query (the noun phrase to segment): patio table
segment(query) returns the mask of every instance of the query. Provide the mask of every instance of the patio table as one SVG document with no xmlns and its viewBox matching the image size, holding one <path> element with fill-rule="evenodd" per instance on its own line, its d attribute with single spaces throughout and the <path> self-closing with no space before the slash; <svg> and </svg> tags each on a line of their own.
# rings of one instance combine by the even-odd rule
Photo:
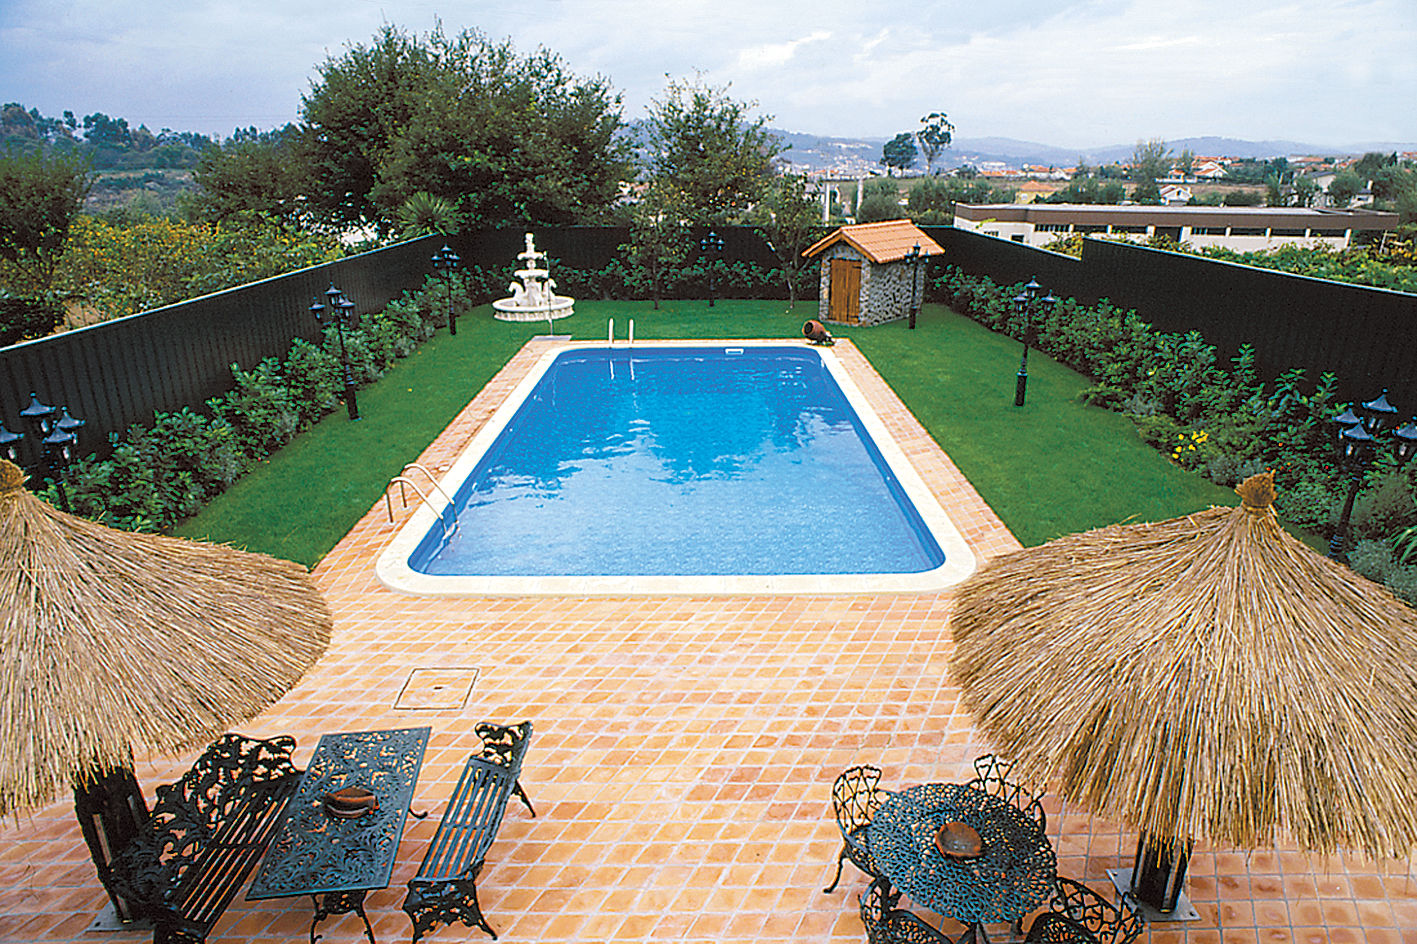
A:
<svg viewBox="0 0 1417 944">
<path fill-rule="evenodd" d="M 316 908 L 309 935 L 315 944 L 317 924 L 332 915 L 356 912 L 363 921 L 370 944 L 376 944 L 363 904 L 368 891 L 388 886 L 431 728 L 423 727 L 323 735 L 247 894 L 248 901 L 310 894 Z M 377 808 L 356 819 L 339 819 L 326 812 L 324 796 L 354 785 L 365 788 L 377 797 Z"/>
<path fill-rule="evenodd" d="M 985 792 L 957 784 L 928 783 L 894 794 L 877 810 L 868 829 L 868 845 L 886 877 L 918 903 L 969 926 L 974 939 L 985 937 L 981 923 L 1016 921 L 1049 898 L 1055 891 L 1056 855 L 1039 825 L 1015 806 Z M 958 858 L 941 854 L 934 841 L 941 824 L 961 821 L 978 832 L 984 848 L 976 858 Z"/>
</svg>

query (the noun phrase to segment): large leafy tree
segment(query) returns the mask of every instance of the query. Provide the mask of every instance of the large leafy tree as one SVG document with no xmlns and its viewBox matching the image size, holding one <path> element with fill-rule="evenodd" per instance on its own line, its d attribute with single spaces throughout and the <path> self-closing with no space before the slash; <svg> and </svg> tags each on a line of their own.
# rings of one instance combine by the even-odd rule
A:
<svg viewBox="0 0 1417 944">
<path fill-rule="evenodd" d="M 694 224 L 711 225 L 737 221 L 751 205 L 760 199 L 772 177 L 772 161 L 783 149 L 782 142 L 765 127 L 771 116 L 749 117 L 756 103 L 736 101 L 728 95 L 728 88 L 711 86 L 697 76 L 691 80 L 671 80 L 663 96 L 650 102 L 645 128 L 646 168 L 651 182 L 676 194 L 675 199 Z"/>
<path fill-rule="evenodd" d="M 603 78 L 581 79 L 571 74 L 556 55 L 545 50 L 520 58 L 509 43 L 493 43 L 473 29 L 448 37 L 439 26 L 422 38 L 386 24 L 369 46 L 357 45 L 320 66 L 320 76 L 302 104 L 314 181 L 311 198 L 327 216 L 340 223 L 373 222 L 390 231 L 399 208 L 420 191 L 453 202 L 464 217 L 490 224 L 595 222 L 617 198 L 628 167 L 627 149 L 620 141 L 621 99 Z"/>
<path fill-rule="evenodd" d="M 903 171 L 913 165 L 917 161 L 918 153 L 913 134 L 907 132 L 901 132 L 884 145 L 879 163 L 888 168 L 888 172 L 895 170 Z"/>
<path fill-rule="evenodd" d="M 264 216 L 289 227 L 309 223 L 306 196 L 312 183 L 301 130 L 290 123 L 284 128 L 267 132 L 244 132 L 236 135 L 219 148 L 209 148 L 203 152 L 194 171 L 194 177 L 201 190 L 187 203 L 191 214 L 201 219 L 220 222 L 250 214 Z"/>
<path fill-rule="evenodd" d="M 921 118 L 921 127 L 916 133 L 920 148 L 924 152 L 927 163 L 927 172 L 933 175 L 935 161 L 941 152 L 951 144 L 954 127 L 944 112 L 934 112 Z"/>
<path fill-rule="evenodd" d="M 91 186 L 88 162 L 83 157 L 70 153 L 45 154 L 39 151 L 12 149 L 0 156 L 0 259 L 4 262 L 0 269 L 11 289 L 23 295 L 39 295 L 49 290 L 71 226 Z"/>
</svg>

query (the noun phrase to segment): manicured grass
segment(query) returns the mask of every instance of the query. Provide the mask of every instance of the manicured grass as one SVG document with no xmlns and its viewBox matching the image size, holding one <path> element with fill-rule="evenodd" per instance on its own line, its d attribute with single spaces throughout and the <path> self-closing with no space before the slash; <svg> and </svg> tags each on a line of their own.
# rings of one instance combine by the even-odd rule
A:
<svg viewBox="0 0 1417 944">
<path fill-rule="evenodd" d="M 854 341 L 1022 543 L 1033 545 L 1063 534 L 1129 519 L 1159 520 L 1218 504 L 1234 504 L 1234 493 L 1179 469 L 1139 440 L 1127 418 L 1078 404 L 1074 398 L 1088 380 L 1035 352 L 1030 354 L 1027 405 L 1012 406 L 1020 345 L 936 304 L 926 306 L 913 332 L 903 323 L 832 331 Z M 351 423 L 342 409 L 331 414 L 177 530 L 183 536 L 228 542 L 313 566 L 381 496 L 385 485 L 434 438 L 529 337 L 546 331 L 545 324 L 516 325 L 495 321 L 485 307 L 459 320 L 459 336 L 440 334 L 357 395 L 362 419 Z M 614 318 L 617 339 L 625 338 L 632 318 L 636 339 L 799 337 L 802 321 L 817 315 L 815 302 L 800 303 L 789 313 L 785 302 L 724 300 L 711 308 L 703 301 L 667 301 L 656 312 L 648 302 L 577 302 L 576 315 L 556 323 L 555 330 L 582 339 L 605 339 L 608 319 Z"/>
</svg>

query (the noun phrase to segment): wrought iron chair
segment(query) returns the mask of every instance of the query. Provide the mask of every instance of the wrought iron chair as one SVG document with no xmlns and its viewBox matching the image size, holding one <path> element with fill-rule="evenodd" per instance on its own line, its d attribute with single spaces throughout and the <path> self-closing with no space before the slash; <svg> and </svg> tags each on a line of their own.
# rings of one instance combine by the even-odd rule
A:
<svg viewBox="0 0 1417 944">
<path fill-rule="evenodd" d="M 848 857 L 861 870 L 874 878 L 880 876 L 880 870 L 867 844 L 867 830 L 876 811 L 891 793 L 877 787 L 882 770 L 870 765 L 859 765 L 843 771 L 834 782 L 832 796 L 835 817 L 843 837 L 843 846 L 838 858 L 836 878 L 823 892 L 830 893 L 838 887 L 844 862 Z"/>
<path fill-rule="evenodd" d="M 866 931 L 869 944 L 956 944 L 953 939 L 933 927 L 911 912 L 897 907 L 900 896 L 900 891 L 891 892 L 889 883 L 883 878 L 875 878 L 860 898 L 860 916 Z"/>
<path fill-rule="evenodd" d="M 1109 902 L 1086 886 L 1074 880 L 1060 877 L 1057 881 L 1057 891 L 1050 902 L 1050 909 L 1035 918 L 1024 941 L 1032 944 L 1130 944 L 1139 937 L 1144 928 L 1143 920 L 1137 913 Z"/>
<path fill-rule="evenodd" d="M 976 776 L 965 785 L 998 797 L 1018 808 L 1037 823 L 1041 831 L 1046 829 L 1046 814 L 1041 803 L 1041 794 L 1036 796 L 1020 785 L 1007 779 L 1013 763 L 990 753 L 975 759 L 974 764 Z"/>
</svg>

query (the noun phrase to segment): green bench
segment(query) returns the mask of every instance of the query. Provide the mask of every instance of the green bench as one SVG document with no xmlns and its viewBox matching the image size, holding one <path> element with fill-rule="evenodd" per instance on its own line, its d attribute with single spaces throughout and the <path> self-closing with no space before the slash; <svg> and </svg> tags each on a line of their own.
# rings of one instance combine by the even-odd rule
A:
<svg viewBox="0 0 1417 944">
<path fill-rule="evenodd" d="M 498 832 L 509 798 L 515 794 L 535 817 L 534 810 L 519 781 L 523 758 L 532 736 L 531 721 L 512 726 L 481 723 L 474 728 L 482 743 L 480 751 L 471 755 L 448 802 L 448 806 L 415 877 L 408 882 L 408 892 L 402 907 L 413 923 L 413 944 L 438 925 L 459 921 L 470 928 L 480 927 L 496 940 L 497 935 L 486 920 L 477 898 L 476 883 L 487 853 Z"/>
</svg>

